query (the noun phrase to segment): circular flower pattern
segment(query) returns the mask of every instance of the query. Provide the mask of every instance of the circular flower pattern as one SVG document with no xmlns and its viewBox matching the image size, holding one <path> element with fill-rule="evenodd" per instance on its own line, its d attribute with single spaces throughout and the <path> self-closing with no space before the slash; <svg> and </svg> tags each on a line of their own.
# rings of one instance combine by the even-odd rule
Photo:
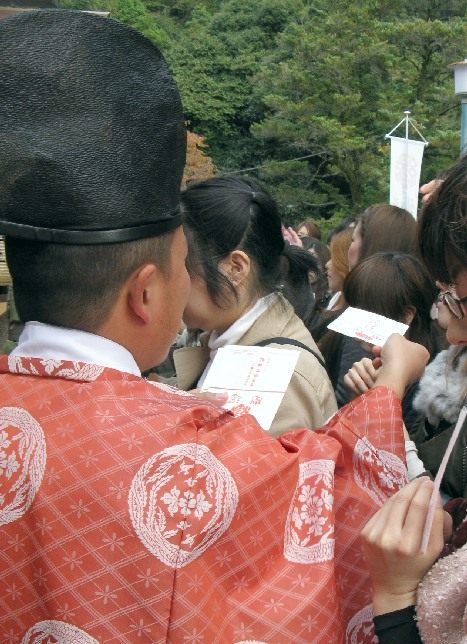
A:
<svg viewBox="0 0 467 644">
<path fill-rule="evenodd" d="M 374 447 L 366 438 L 361 438 L 356 443 L 353 455 L 353 467 L 355 480 L 361 489 L 380 505 L 408 482 L 406 465 L 394 454 Z"/>
<path fill-rule="evenodd" d="M 300 464 L 299 479 L 294 497 L 290 507 L 285 528 L 284 555 L 289 561 L 300 563 L 318 563 L 332 559 L 334 552 L 334 532 L 332 518 L 334 475 L 334 462 L 329 460 L 312 460 Z"/>
<path fill-rule="evenodd" d="M 43 430 L 37 421 L 24 409 L 12 407 L 2 407 L 0 411 L 0 477 L 2 493 L 0 495 L 0 526 L 15 521 L 25 514 L 30 507 L 41 484 L 44 473 L 46 461 L 46 444 Z"/>
<path fill-rule="evenodd" d="M 197 444 L 179 444 L 161 451 L 145 462 L 132 481 L 128 500 L 130 517 L 137 535 L 146 548 L 166 565 L 172 568 L 181 568 L 197 557 L 221 536 L 230 525 L 238 503 L 238 490 L 235 482 L 229 471 L 212 453 L 207 446 Z"/>
</svg>

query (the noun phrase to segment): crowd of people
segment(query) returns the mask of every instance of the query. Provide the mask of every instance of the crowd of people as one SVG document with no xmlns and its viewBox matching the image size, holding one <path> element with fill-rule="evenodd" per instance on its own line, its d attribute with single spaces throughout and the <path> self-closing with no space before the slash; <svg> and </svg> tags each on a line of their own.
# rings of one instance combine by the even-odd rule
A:
<svg viewBox="0 0 467 644">
<path fill-rule="evenodd" d="M 0 23 L 1 100 L 0 105 L 0 229 L 13 282 L 16 310 L 24 328 L 11 353 L 0 356 L 0 640 L 9 643 L 50 642 L 90 644 L 109 642 L 278 643 L 290 642 L 412 644 L 457 644 L 467 641 L 467 336 L 467 154 L 422 190 L 424 203 L 417 222 L 406 210 L 385 204 L 371 205 L 355 219 L 347 219 L 323 241 L 316 221 L 302 221 L 294 230 L 285 226 L 275 200 L 255 178 L 220 176 L 179 189 L 185 160 L 185 128 L 181 99 L 161 52 L 140 33 L 116 21 L 78 11 L 43 11 L 16 15 Z M 218 350 L 229 345 L 259 346 L 298 351 L 296 367 L 268 432 L 250 415 L 232 413 L 200 393 Z M 327 328 L 349 306 L 380 314 L 409 326 L 404 338 L 394 333 L 382 347 L 366 345 Z M 166 379 L 157 368 L 169 357 L 175 372 Z M 447 464 L 442 461 L 454 432 L 460 433 Z"/>
</svg>

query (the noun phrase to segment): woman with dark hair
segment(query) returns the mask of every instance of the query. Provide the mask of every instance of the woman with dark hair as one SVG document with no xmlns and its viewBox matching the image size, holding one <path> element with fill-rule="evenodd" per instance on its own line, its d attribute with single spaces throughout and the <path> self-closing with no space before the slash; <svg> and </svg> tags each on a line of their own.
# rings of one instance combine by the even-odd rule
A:
<svg viewBox="0 0 467 644">
<path fill-rule="evenodd" d="M 291 305 L 281 292 L 283 285 L 297 285 L 297 272 L 301 271 L 307 282 L 311 255 L 302 249 L 291 247 L 283 241 L 281 223 L 276 204 L 272 198 L 258 182 L 250 178 L 217 177 L 188 187 L 182 195 L 182 213 L 188 245 L 188 267 L 192 282 L 192 291 L 184 315 L 184 320 L 188 328 L 199 328 L 206 332 L 201 347 L 180 348 L 174 355 L 179 387 L 186 389 L 201 386 L 218 348 L 231 344 L 256 345 L 262 341 L 275 348 L 297 349 L 296 341 L 300 346 L 300 356 L 288 388 L 271 427 L 271 432 L 276 435 L 295 427 L 318 428 L 336 409 L 335 398 L 318 350 L 311 336 Z M 278 338 L 285 338 L 285 345 L 277 342 Z"/>
<path fill-rule="evenodd" d="M 344 282 L 343 293 L 346 303 L 350 306 L 373 312 L 409 325 L 406 337 L 410 340 L 423 345 L 433 358 L 443 346 L 438 328 L 431 318 L 431 307 L 437 296 L 437 288 L 424 267 L 416 257 L 401 252 L 382 252 L 373 255 L 362 261 L 349 273 Z M 344 379 L 348 371 L 354 363 L 365 357 L 372 358 L 371 354 L 364 350 L 356 339 L 330 332 L 322 349 L 327 360 L 328 371 L 335 386 L 335 391 L 338 404 L 342 405 L 351 400 L 355 393 L 346 386 Z M 414 385 L 403 400 L 404 419 L 409 429 L 413 421 L 412 399 L 415 392 Z"/>
<path fill-rule="evenodd" d="M 328 246 L 323 242 L 316 238 L 307 236 L 301 238 L 302 246 L 303 249 L 308 251 L 318 259 L 321 267 L 324 271 L 324 267 L 330 257 L 330 252 Z"/>
<path fill-rule="evenodd" d="M 416 251 L 416 222 L 413 216 L 406 210 L 389 204 L 376 204 L 368 207 L 359 217 L 353 231 L 352 240 L 348 252 L 348 264 L 350 269 L 354 268 L 358 262 L 378 252 L 385 251 L 397 251 L 414 255 Z"/>
<path fill-rule="evenodd" d="M 439 291 L 423 264 L 414 256 L 399 252 L 380 252 L 362 261 L 349 273 L 344 283 L 344 295 L 348 305 L 377 313 L 389 318 L 410 325 L 405 337 L 424 346 L 432 356 L 439 350 L 439 332 L 431 317 L 431 309 Z"/>
<path fill-rule="evenodd" d="M 316 270 L 309 272 L 309 281 L 314 294 L 315 301 L 313 310 L 307 319 L 302 318 L 305 324 L 310 331 L 316 319 L 326 308 L 330 298 L 329 293 L 328 281 L 326 276 L 325 267 L 330 258 L 330 252 L 328 246 L 319 240 L 311 237 L 302 237 L 302 248 L 312 255 L 317 261 L 318 265 Z"/>
</svg>

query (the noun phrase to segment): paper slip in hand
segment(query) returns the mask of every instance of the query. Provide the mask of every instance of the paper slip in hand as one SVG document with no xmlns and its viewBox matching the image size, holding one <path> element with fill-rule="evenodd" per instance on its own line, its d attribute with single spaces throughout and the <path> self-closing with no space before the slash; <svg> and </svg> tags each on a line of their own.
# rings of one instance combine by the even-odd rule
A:
<svg viewBox="0 0 467 644">
<path fill-rule="evenodd" d="M 396 333 L 404 335 L 408 328 L 408 325 L 392 320 L 381 315 L 352 307 L 348 307 L 338 318 L 328 325 L 329 329 L 371 344 L 379 346 L 383 346 L 391 334 Z"/>
<path fill-rule="evenodd" d="M 294 371 L 300 352 L 296 350 L 286 350 L 273 348 L 232 345 L 218 350 L 203 384 L 202 391 L 223 392 L 228 393 L 228 399 L 223 407 L 232 411 L 237 415 L 244 413 L 251 413 L 256 419 L 263 429 L 269 430 Z"/>
</svg>

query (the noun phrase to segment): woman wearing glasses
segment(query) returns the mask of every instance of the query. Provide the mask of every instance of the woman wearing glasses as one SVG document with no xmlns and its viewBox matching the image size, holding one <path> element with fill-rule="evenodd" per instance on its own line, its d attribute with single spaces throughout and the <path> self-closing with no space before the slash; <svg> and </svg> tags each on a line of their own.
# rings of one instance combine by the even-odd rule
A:
<svg viewBox="0 0 467 644">
<path fill-rule="evenodd" d="M 449 286 L 447 290 L 441 293 L 441 298 L 443 302 L 447 307 L 454 320 L 464 320 L 467 314 L 467 295 L 461 298 L 457 297 L 457 285 L 454 283 Z M 463 330 L 464 322 L 460 326 L 455 323 L 451 327 L 452 344 L 464 343 L 467 342 L 463 338 Z M 465 285 L 464 282 L 466 277 L 461 274 L 457 279 L 458 284 L 462 282 L 460 289 L 463 290 Z M 458 335 L 460 331 L 460 336 Z"/>
<path fill-rule="evenodd" d="M 435 278 L 445 286 L 440 298 L 446 309 L 446 336 L 451 348 L 441 354 L 427 369 L 426 376 L 422 380 L 420 392 L 415 404 L 425 416 L 414 437 L 417 444 L 420 457 L 429 471 L 436 475 L 438 468 L 462 406 L 467 403 L 467 201 L 467 157 L 464 156 L 448 175 L 431 197 L 425 208 L 420 224 L 419 236 L 421 253 Z M 442 490 L 451 497 L 467 497 L 467 428 L 464 426 L 443 478 Z"/>
<path fill-rule="evenodd" d="M 452 531 L 438 504 L 428 547 L 425 552 L 420 549 L 432 491 L 432 482 L 418 478 L 393 496 L 369 522 L 363 532 L 368 564 L 373 575 L 375 623 L 380 644 L 399 642 L 410 644 L 458 643 L 467 641 L 467 499 L 451 500 Z M 461 357 L 467 349 L 467 156 L 464 156 L 445 176 L 443 182 L 430 198 L 422 214 L 419 230 L 420 252 L 433 277 L 445 285 L 443 300 L 449 312 L 446 323 L 447 338 Z M 467 497 L 467 421 L 465 420 L 447 468 L 457 468 L 456 477 L 458 488 L 452 490 L 452 494 Z M 455 420 L 431 439 L 441 457 L 454 428 Z M 459 405 L 466 405 L 467 383 L 466 365 L 463 361 L 458 398 Z M 446 373 L 439 373 L 440 390 L 449 395 L 450 384 L 446 380 Z M 443 554 L 451 553 L 435 563 L 446 540 Z"/>
</svg>

